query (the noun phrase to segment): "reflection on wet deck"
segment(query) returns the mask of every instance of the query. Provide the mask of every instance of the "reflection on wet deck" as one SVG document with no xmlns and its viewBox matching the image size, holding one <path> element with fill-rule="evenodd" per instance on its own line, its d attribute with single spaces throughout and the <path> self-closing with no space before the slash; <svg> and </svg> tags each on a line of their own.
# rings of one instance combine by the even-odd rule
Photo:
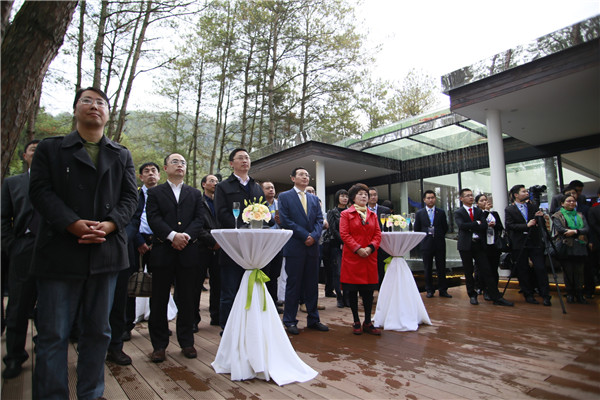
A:
<svg viewBox="0 0 600 400">
<path fill-rule="evenodd" d="M 219 343 L 219 329 L 203 321 L 195 337 L 198 358 L 194 360 L 184 359 L 173 335 L 167 354 L 167 362 L 155 365 L 147 358 L 152 350 L 146 323 L 138 324 L 130 342 L 125 343 L 124 349 L 133 359 L 133 365 L 124 367 L 107 363 L 105 398 L 110 399 L 197 399 L 216 398 L 239 399 L 317 399 L 373 399 L 396 398 L 423 399 L 541 398 L 548 399 L 590 399 L 600 397 L 600 301 L 598 296 L 588 305 L 567 305 L 567 314 L 563 314 L 555 293 L 552 307 L 526 304 L 516 289 L 509 289 L 505 297 L 516 303 L 514 308 L 494 306 L 482 300 L 479 306 L 471 306 L 463 286 L 449 289 L 454 299 L 423 298 L 433 325 L 423 326 L 416 332 L 385 332 L 379 337 L 367 335 L 355 336 L 351 331 L 352 316 L 349 308 L 337 309 L 333 298 L 319 299 L 328 308 L 321 312 L 321 320 L 332 329 L 327 333 L 305 330 L 305 314 L 299 313 L 301 333 L 289 339 L 302 359 L 319 373 L 316 379 L 302 384 L 292 384 L 280 387 L 273 383 L 259 380 L 231 382 L 226 375 L 215 374 L 210 365 L 214 359 Z M 2 399 L 31 399 L 31 357 L 24 366 L 24 372 L 18 378 L 2 382 Z M 70 374 L 73 391 L 76 356 L 74 346 L 70 351 Z M 202 298 L 202 317 L 208 320 L 208 295 Z"/>
</svg>

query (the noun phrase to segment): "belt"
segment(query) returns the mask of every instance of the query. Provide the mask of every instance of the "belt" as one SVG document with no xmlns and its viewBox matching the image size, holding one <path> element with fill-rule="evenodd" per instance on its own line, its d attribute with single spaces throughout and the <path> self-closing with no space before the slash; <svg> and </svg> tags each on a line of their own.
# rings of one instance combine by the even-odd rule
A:
<svg viewBox="0 0 600 400">
<path fill-rule="evenodd" d="M 151 234 L 141 233 L 142 236 L 146 242 L 146 244 L 152 244 L 154 236 L 155 235 Z"/>
</svg>

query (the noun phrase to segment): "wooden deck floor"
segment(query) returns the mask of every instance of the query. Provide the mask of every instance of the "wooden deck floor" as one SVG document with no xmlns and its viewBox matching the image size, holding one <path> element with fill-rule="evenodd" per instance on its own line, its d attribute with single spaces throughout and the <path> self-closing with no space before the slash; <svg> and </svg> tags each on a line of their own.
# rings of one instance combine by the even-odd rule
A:
<svg viewBox="0 0 600 400">
<path fill-rule="evenodd" d="M 381 337 L 352 335 L 350 325 L 352 319 L 350 310 L 335 308 L 335 299 L 325 298 L 319 300 L 328 308 L 321 312 L 321 320 L 332 329 L 327 333 L 302 330 L 300 335 L 291 337 L 291 342 L 301 358 L 320 373 L 313 381 L 282 386 L 256 379 L 232 383 L 227 375 L 216 374 L 210 365 L 218 349 L 220 329 L 203 322 L 194 338 L 199 357 L 193 360 L 184 359 L 174 338 L 167 351 L 168 360 L 160 365 L 150 362 L 149 355 L 152 350 L 146 322 L 138 324 L 130 342 L 125 343 L 124 351 L 133 358 L 133 365 L 124 367 L 107 362 L 105 398 L 110 399 L 379 399 L 397 398 L 418 399 L 600 399 L 600 301 L 598 296 L 588 305 L 567 305 L 567 314 L 563 314 L 555 294 L 552 307 L 526 304 L 515 289 L 509 289 L 505 297 L 516 302 L 514 308 L 501 307 L 482 301 L 479 306 L 471 306 L 463 286 L 449 289 L 454 299 L 424 298 L 433 326 L 421 326 L 417 332 L 400 332 L 384 331 Z M 2 382 L 2 400 L 31 399 L 32 358 L 24 364 L 24 371 L 18 378 Z M 76 349 L 72 345 L 69 355 L 70 382 L 74 400 Z M 208 296 L 202 296 L 202 317 L 208 319 Z M 305 314 L 299 312 L 300 327 L 305 326 Z M 33 354 L 30 339 L 28 353 Z"/>
</svg>

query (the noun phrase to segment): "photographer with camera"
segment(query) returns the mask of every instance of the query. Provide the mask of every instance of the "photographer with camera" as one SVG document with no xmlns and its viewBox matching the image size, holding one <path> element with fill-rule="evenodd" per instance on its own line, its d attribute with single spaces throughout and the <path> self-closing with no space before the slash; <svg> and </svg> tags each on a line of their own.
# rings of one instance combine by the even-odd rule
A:
<svg viewBox="0 0 600 400">
<path fill-rule="evenodd" d="M 527 303 L 540 304 L 534 297 L 534 283 L 530 277 L 529 270 L 529 259 L 531 259 L 539 292 L 545 306 L 551 306 L 548 277 L 546 271 L 544 259 L 544 249 L 541 230 L 535 217 L 543 217 L 543 212 L 539 210 L 538 204 L 530 200 L 529 190 L 523 185 L 515 185 L 510 190 L 510 198 L 514 202 L 505 209 L 506 230 L 508 234 L 511 247 L 511 255 L 515 261 L 517 274 L 520 286 Z M 541 194 L 542 186 L 538 188 Z"/>
</svg>

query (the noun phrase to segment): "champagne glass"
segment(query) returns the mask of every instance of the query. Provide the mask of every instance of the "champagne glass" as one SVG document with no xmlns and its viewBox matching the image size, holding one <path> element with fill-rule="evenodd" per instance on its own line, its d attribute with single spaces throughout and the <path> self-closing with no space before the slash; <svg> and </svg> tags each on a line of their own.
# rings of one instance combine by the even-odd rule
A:
<svg viewBox="0 0 600 400">
<path fill-rule="evenodd" d="M 235 221 L 235 229 L 237 229 L 237 222 L 240 212 L 240 202 L 233 202 L 232 211 Z"/>
<path fill-rule="evenodd" d="M 405 218 L 407 223 L 407 227 L 409 231 L 412 231 L 411 218 L 412 214 L 408 213 Z"/>
<path fill-rule="evenodd" d="M 409 214 L 410 218 L 411 222 L 412 222 L 412 226 L 410 230 L 413 231 L 414 231 L 415 215 L 415 213 L 411 213 Z"/>
<path fill-rule="evenodd" d="M 388 214 L 381 214 L 380 217 L 380 223 L 381 221 L 383 231 L 385 232 L 385 225 L 387 221 L 388 217 Z"/>
</svg>

